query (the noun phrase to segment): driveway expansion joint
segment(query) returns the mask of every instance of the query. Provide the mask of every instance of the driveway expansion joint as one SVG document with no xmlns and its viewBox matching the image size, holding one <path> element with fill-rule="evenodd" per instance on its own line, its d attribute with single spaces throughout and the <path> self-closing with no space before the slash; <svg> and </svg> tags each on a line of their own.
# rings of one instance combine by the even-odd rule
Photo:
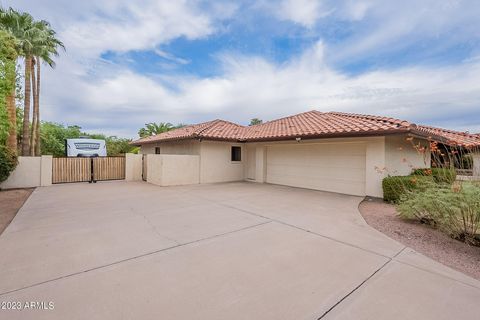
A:
<svg viewBox="0 0 480 320">
<path fill-rule="evenodd" d="M 257 213 L 246 210 L 233 206 L 231 206 L 221 202 L 216 202 L 216 203 L 225 207 L 238 210 L 248 214 L 263 218 L 277 223 L 309 233 L 313 234 L 317 236 L 322 237 L 341 244 L 361 250 L 369 253 L 389 259 L 393 258 L 392 257 L 384 255 L 362 247 L 328 236 L 319 233 L 311 230 L 305 229 L 301 227 L 276 219 L 270 218 Z"/>
<path fill-rule="evenodd" d="M 238 229 L 227 232 L 204 238 L 199 239 L 192 241 L 161 249 L 135 256 L 110 263 L 92 268 L 51 279 L 33 284 L 12 290 L 4 292 L 0 292 L 0 296 L 3 296 L 12 293 L 39 286 L 48 283 L 53 282 L 82 274 L 116 265 L 126 262 L 132 261 L 141 258 L 149 256 L 166 251 L 170 250 L 207 240 L 209 240 L 242 231 L 255 228 L 273 222 L 271 221 L 265 221 L 260 223 Z"/>
<path fill-rule="evenodd" d="M 374 276 L 387 265 L 393 260 L 391 259 L 390 259 L 384 263 L 358 285 L 357 286 L 338 301 L 327 310 L 319 317 L 318 316 L 317 320 L 321 320 L 323 318 L 330 312 L 339 305 L 346 299 L 361 287 Z"/>
<path fill-rule="evenodd" d="M 340 304 L 351 295 L 361 287 L 381 270 L 397 257 L 397 256 L 407 248 L 405 245 L 402 249 L 397 252 L 394 256 L 390 258 L 384 263 L 365 279 L 352 290 L 338 301 L 320 316 L 317 320 L 321 320 L 323 318 L 330 312 Z"/>
</svg>

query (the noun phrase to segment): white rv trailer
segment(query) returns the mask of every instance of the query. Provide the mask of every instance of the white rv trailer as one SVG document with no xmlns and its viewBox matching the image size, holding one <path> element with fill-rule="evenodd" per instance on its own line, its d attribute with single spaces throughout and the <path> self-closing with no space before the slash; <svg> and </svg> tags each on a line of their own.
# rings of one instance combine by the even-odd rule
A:
<svg viewBox="0 0 480 320">
<path fill-rule="evenodd" d="M 107 152 L 106 147 L 105 140 L 98 139 L 82 138 L 76 139 L 67 139 L 65 144 L 66 152 L 67 157 L 92 157 L 107 156 Z"/>
</svg>

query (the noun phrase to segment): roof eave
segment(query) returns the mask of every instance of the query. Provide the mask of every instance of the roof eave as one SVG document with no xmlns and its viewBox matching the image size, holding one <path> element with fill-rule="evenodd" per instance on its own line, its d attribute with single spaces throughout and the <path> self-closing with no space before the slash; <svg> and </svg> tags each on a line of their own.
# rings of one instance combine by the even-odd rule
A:
<svg viewBox="0 0 480 320">
<path fill-rule="evenodd" d="M 188 137 L 183 137 L 167 138 L 149 141 L 140 142 L 134 141 L 130 143 L 131 145 L 138 146 L 149 144 L 159 143 L 164 142 L 169 142 L 174 141 L 185 140 L 196 139 L 196 137 L 190 136 L 186 136 Z"/>
<path fill-rule="evenodd" d="M 278 137 L 255 138 L 251 139 L 247 138 L 245 142 L 258 142 L 279 141 L 283 141 L 290 140 L 298 138 L 305 140 L 317 139 L 338 138 L 361 137 L 368 137 L 390 135 L 410 133 L 410 129 L 395 129 L 393 130 L 365 131 L 366 132 L 343 132 L 324 134 L 300 135 L 293 135 Z"/>
<path fill-rule="evenodd" d="M 429 134 L 421 130 L 416 128 L 412 128 L 411 131 L 412 134 L 418 137 L 420 137 L 430 141 L 434 141 L 448 146 L 458 146 L 467 148 L 474 147 L 478 147 L 480 146 L 480 142 L 475 144 L 475 143 L 471 145 L 457 142 L 442 136 L 433 134 Z"/>
</svg>

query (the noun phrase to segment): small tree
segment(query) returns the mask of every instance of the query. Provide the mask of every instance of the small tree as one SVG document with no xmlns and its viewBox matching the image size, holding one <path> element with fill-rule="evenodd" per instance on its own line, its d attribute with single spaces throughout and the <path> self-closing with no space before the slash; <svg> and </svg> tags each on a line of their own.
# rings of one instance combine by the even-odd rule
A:
<svg viewBox="0 0 480 320">
<path fill-rule="evenodd" d="M 262 122 L 264 121 L 258 118 L 254 118 L 252 119 L 251 120 L 249 126 L 251 126 L 260 124 L 264 123 Z"/>
</svg>

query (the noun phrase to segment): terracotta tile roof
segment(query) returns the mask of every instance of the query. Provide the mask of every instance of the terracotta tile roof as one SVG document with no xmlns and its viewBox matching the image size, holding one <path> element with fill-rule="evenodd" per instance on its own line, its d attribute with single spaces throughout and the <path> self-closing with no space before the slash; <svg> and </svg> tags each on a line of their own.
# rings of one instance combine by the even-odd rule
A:
<svg viewBox="0 0 480 320">
<path fill-rule="evenodd" d="M 151 136 L 133 141 L 132 144 L 137 145 L 152 143 L 162 141 L 178 140 L 196 138 L 206 138 L 224 140 L 236 140 L 240 139 L 245 128 L 243 126 L 226 121 L 217 119 L 215 120 L 198 124 L 190 125 L 152 136 Z"/>
<path fill-rule="evenodd" d="M 252 126 L 243 126 L 223 120 L 217 120 L 184 127 L 154 136 L 149 137 L 132 142 L 132 144 L 137 145 L 163 141 L 186 139 L 199 139 L 247 142 L 254 141 L 268 141 L 301 138 L 317 138 L 363 136 L 388 134 L 393 133 L 412 133 L 424 137 L 450 144 L 480 146 L 480 137 L 476 135 L 438 128 L 416 125 L 407 121 L 386 117 L 336 112 L 320 112 L 314 110 Z"/>
<path fill-rule="evenodd" d="M 450 145 L 459 145 L 469 147 L 476 147 L 480 146 L 480 135 L 476 134 L 471 134 L 466 132 L 462 132 L 433 127 L 421 125 L 417 125 L 416 130 L 422 133 L 427 136 L 427 138 L 434 140 L 443 140 L 444 143 Z"/>
<path fill-rule="evenodd" d="M 315 110 L 275 120 L 254 126 L 248 128 L 245 138 L 250 141 L 277 139 L 292 137 L 322 137 L 334 136 L 365 135 L 384 132 L 408 130 L 410 123 L 396 119 L 391 118 L 342 113 L 338 112 L 331 112 L 323 113 Z"/>
</svg>

